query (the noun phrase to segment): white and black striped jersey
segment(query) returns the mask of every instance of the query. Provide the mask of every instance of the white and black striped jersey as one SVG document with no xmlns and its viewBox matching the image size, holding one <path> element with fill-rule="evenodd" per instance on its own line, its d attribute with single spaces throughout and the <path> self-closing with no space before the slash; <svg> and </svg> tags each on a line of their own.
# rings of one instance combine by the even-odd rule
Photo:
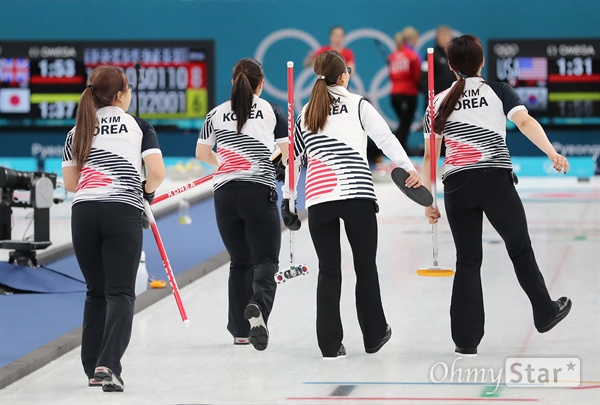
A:
<svg viewBox="0 0 600 405">
<path fill-rule="evenodd" d="M 213 191 L 230 181 L 249 181 L 264 184 L 275 189 L 275 169 L 270 159 L 276 142 L 283 148 L 283 144 L 287 144 L 287 118 L 282 108 L 255 95 L 253 99 L 253 105 L 248 119 L 242 128 L 241 133 L 237 133 L 237 120 L 232 110 L 230 101 L 224 102 L 209 112 L 201 129 L 197 143 L 214 146 L 216 142 L 219 166 L 213 178 Z"/>
<path fill-rule="evenodd" d="M 326 125 L 320 133 L 312 133 L 306 127 L 304 120 L 305 105 L 296 122 L 295 131 L 294 149 L 296 173 L 294 181 L 297 181 L 301 165 L 307 164 L 305 191 L 306 197 L 306 207 L 325 202 L 358 198 L 376 200 L 371 171 L 366 156 L 367 136 L 371 137 L 381 150 L 397 165 L 407 170 L 414 170 L 413 164 L 383 118 L 370 103 L 358 95 L 350 93 L 344 86 L 330 86 L 329 90 L 335 101 L 331 108 Z M 286 175 L 286 184 L 283 188 L 284 198 L 290 198 L 288 179 Z"/>
<path fill-rule="evenodd" d="M 145 156 L 156 153 L 161 154 L 158 143 L 157 135 L 153 127 L 144 120 L 131 116 L 117 106 L 108 106 L 97 110 L 97 126 L 90 155 L 81 169 L 73 204 L 84 201 L 115 202 L 127 203 L 143 210 L 141 178 L 142 174 L 142 160 Z M 72 146 L 75 127 L 68 133 L 63 152 L 62 167 L 76 166 L 72 153 Z"/>
<path fill-rule="evenodd" d="M 512 169 L 509 152 L 505 141 L 506 137 L 506 118 L 510 119 L 515 112 L 526 108 L 514 89 L 505 83 L 499 82 L 488 83 L 479 77 L 466 78 L 465 89 L 454 110 L 449 116 L 445 127 L 441 136 L 435 127 L 436 139 L 443 136 L 446 147 L 446 155 L 444 160 L 445 170 L 443 178 L 457 172 L 470 169 L 494 167 Z M 434 97 L 434 110 L 436 114 L 442 100 L 448 95 L 449 89 Z M 424 119 L 424 134 L 427 139 L 430 135 L 430 123 L 428 110 Z M 455 81 L 451 88 L 456 85 Z"/>
</svg>

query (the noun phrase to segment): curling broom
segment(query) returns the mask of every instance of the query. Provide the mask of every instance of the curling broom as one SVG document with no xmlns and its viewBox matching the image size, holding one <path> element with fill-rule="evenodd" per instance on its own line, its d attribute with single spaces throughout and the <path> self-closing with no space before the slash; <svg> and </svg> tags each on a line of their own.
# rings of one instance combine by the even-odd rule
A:
<svg viewBox="0 0 600 405">
<path fill-rule="evenodd" d="M 294 61 L 287 61 L 287 68 L 288 104 L 288 138 L 289 142 L 288 147 L 288 177 L 290 196 L 289 208 L 291 212 L 296 212 L 295 201 L 295 186 L 294 137 Z M 308 274 L 308 269 L 306 265 L 302 264 L 294 265 L 294 238 L 293 231 L 289 229 L 290 257 L 290 263 L 289 268 L 275 273 L 274 278 L 277 284 L 285 283 L 287 281 L 292 280 L 296 277 L 303 276 Z"/>
<path fill-rule="evenodd" d="M 430 168 L 431 192 L 433 199 L 432 207 L 437 209 L 437 192 L 436 188 L 437 176 L 437 166 L 438 162 L 436 148 L 434 125 L 434 66 L 434 52 L 433 48 L 427 48 L 428 66 L 428 104 L 430 127 Z M 438 267 L 437 223 L 433 223 L 432 226 L 433 262 L 433 267 L 421 268 L 417 269 L 417 274 L 421 276 L 438 277 L 446 277 L 454 275 L 454 270 L 448 268 Z"/>
</svg>

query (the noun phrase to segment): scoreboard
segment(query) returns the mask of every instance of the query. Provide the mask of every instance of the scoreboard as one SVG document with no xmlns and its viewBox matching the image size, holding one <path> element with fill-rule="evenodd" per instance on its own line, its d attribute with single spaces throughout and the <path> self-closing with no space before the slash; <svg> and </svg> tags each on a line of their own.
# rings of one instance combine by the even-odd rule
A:
<svg viewBox="0 0 600 405">
<path fill-rule="evenodd" d="M 202 120 L 214 105 L 214 43 L 210 41 L 138 41 L 134 42 L 102 41 L 79 42 L 71 41 L 22 41 L 16 42 L 0 41 L 0 126 L 14 128 L 27 127 L 74 126 L 77 104 L 92 70 L 99 65 L 113 65 L 123 69 L 129 81 L 134 87 L 129 113 L 133 115 L 139 111 L 139 115 L 155 126 L 175 126 L 179 128 L 200 128 Z"/>
<path fill-rule="evenodd" d="M 497 39 L 488 41 L 488 57 L 486 61 L 489 80 L 506 82 L 513 86 L 525 104 L 532 116 L 545 125 L 582 125 L 595 126 L 600 125 L 600 39 Z"/>
</svg>

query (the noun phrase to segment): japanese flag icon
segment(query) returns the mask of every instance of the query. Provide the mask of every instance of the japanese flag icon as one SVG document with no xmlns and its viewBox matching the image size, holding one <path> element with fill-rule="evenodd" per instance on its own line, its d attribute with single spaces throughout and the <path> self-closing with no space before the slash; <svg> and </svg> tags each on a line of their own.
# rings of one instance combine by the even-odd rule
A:
<svg viewBox="0 0 600 405">
<path fill-rule="evenodd" d="M 0 112 L 5 113 L 29 113 L 31 108 L 30 103 L 30 89 L 12 88 L 0 89 Z"/>
</svg>

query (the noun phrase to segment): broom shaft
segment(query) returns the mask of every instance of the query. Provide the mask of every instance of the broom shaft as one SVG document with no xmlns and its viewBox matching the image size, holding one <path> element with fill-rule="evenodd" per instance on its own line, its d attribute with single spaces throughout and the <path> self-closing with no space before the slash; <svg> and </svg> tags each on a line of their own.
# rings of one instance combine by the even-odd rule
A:
<svg viewBox="0 0 600 405">
<path fill-rule="evenodd" d="M 288 166 L 289 182 L 290 200 L 289 207 L 291 212 L 296 212 L 295 199 L 295 178 L 294 133 L 294 63 L 291 61 L 287 61 L 287 78 L 288 108 Z M 293 231 L 289 230 L 290 256 L 290 268 L 294 267 L 294 240 Z"/>
<path fill-rule="evenodd" d="M 433 208 L 437 208 L 437 175 L 436 171 L 438 162 L 437 159 L 434 122 L 435 121 L 434 108 L 434 57 L 433 48 L 429 48 L 427 53 L 428 61 L 428 106 L 430 129 L 429 140 L 430 138 L 430 173 L 431 189 L 433 196 Z M 437 224 L 432 224 L 433 265 L 434 267 L 438 266 L 437 228 Z"/>
<path fill-rule="evenodd" d="M 432 231 L 433 251 L 433 265 L 434 267 L 438 267 L 438 253 L 437 232 L 437 224 L 433 224 L 432 227 Z"/>
</svg>

